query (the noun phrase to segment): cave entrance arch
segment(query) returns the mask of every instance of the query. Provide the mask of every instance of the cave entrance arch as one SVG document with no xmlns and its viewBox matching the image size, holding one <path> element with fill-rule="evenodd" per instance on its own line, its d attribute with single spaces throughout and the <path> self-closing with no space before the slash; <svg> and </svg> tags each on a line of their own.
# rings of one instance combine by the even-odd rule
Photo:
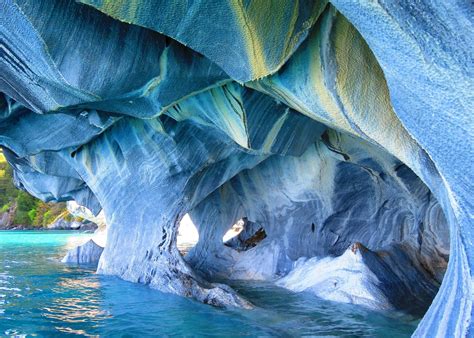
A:
<svg viewBox="0 0 474 338">
<path fill-rule="evenodd" d="M 445 273 L 449 257 L 449 230 L 446 217 L 434 194 L 410 167 L 388 152 L 362 139 L 329 128 L 317 142 L 299 157 L 273 157 L 234 178 L 212 194 L 194 209 L 203 226 L 216 229 L 218 236 L 212 231 L 203 231 L 201 241 L 209 242 L 189 264 L 201 271 L 212 271 L 209 275 L 232 279 L 273 279 L 285 277 L 295 270 L 282 286 L 295 291 L 311 290 L 317 297 L 369 307 L 375 310 L 388 309 L 406 312 L 417 317 L 422 317 L 438 291 Z M 258 215 L 258 219 L 243 217 L 234 223 L 237 215 Z M 302 275 L 308 275 L 304 289 L 298 279 Z M 361 292 L 366 294 L 365 298 L 358 296 Z"/>
</svg>

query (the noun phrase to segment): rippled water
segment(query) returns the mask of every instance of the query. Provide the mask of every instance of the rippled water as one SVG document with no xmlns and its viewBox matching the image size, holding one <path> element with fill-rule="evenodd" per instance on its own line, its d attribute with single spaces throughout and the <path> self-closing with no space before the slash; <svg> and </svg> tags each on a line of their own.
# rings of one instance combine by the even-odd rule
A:
<svg viewBox="0 0 474 338">
<path fill-rule="evenodd" d="M 257 283 L 234 284 L 236 289 L 253 301 L 259 308 L 251 311 L 231 310 L 221 310 L 186 299 L 162 293 L 142 285 L 129 283 L 114 277 L 94 275 L 94 268 L 69 266 L 59 263 L 60 259 L 68 248 L 87 238 L 87 235 L 70 232 L 7 232 L 0 232 L 0 335 L 32 335 L 47 336 L 56 335 L 147 336 L 154 335 L 201 336 L 205 335 L 224 336 L 296 336 L 305 335 L 405 337 L 411 335 L 417 324 L 402 318 L 390 318 L 354 306 L 342 305 L 306 297 L 269 285 Z"/>
</svg>

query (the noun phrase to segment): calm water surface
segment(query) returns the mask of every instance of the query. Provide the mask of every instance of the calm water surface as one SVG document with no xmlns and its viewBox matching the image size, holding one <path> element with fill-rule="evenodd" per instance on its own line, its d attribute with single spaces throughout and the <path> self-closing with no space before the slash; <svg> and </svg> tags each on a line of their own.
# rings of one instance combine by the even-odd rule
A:
<svg viewBox="0 0 474 338">
<path fill-rule="evenodd" d="M 349 305 L 342 305 L 306 297 L 266 284 L 249 283 L 232 285 L 259 307 L 251 311 L 217 309 L 190 300 L 156 291 L 145 286 L 126 282 L 114 277 L 96 275 L 92 267 L 69 266 L 59 262 L 67 249 L 86 239 L 88 235 L 71 232 L 23 232 L 3 231 L 0 235 L 0 336 L 26 335 L 31 336 L 99 335 L 104 336 L 160 336 L 164 335 L 183 336 L 297 336 L 303 335 L 356 337 L 360 336 L 381 337 L 407 337 L 414 331 L 417 323 L 401 317 L 391 318 Z"/>
</svg>

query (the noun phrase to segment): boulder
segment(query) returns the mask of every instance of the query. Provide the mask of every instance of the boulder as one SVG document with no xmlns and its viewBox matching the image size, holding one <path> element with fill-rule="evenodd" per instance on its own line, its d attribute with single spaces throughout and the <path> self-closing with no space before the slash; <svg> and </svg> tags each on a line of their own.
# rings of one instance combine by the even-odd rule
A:
<svg viewBox="0 0 474 338">
<path fill-rule="evenodd" d="M 86 241 L 86 243 L 68 251 L 66 255 L 62 260 L 63 263 L 86 264 L 96 264 L 98 263 L 104 249 L 104 248 L 96 244 L 93 240 Z"/>
</svg>

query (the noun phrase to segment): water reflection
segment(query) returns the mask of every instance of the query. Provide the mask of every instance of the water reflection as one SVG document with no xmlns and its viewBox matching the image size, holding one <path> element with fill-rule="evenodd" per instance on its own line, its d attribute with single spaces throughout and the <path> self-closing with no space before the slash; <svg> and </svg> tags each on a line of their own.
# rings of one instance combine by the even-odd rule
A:
<svg viewBox="0 0 474 338">
<path fill-rule="evenodd" d="M 51 306 L 43 308 L 45 318 L 54 319 L 69 323 L 75 323 L 86 322 L 90 320 L 105 315 L 105 313 L 100 307 L 100 284 L 97 280 L 85 279 L 61 278 L 55 287 L 51 291 L 58 295 L 52 302 Z"/>
<path fill-rule="evenodd" d="M 68 334 L 80 335 L 84 336 L 88 336 L 88 334 L 83 330 L 75 330 L 71 328 L 67 327 L 65 327 L 55 326 L 55 329 L 60 332 Z"/>
</svg>

